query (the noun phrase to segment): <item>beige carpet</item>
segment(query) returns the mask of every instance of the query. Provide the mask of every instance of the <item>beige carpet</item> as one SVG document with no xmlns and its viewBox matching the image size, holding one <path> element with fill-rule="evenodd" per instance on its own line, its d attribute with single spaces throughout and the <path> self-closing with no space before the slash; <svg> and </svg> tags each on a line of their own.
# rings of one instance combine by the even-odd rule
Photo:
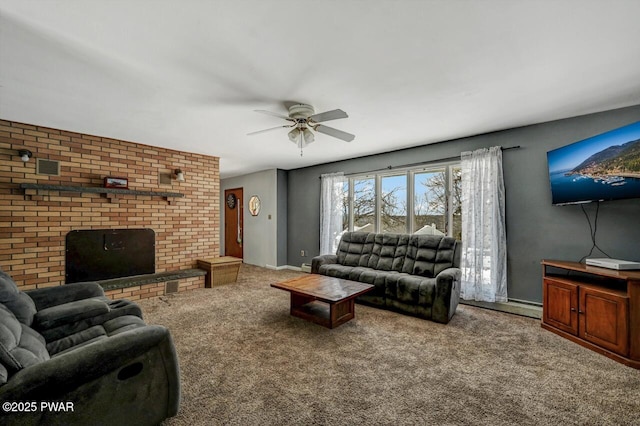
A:
<svg viewBox="0 0 640 426">
<path fill-rule="evenodd" d="M 640 371 L 624 366 L 541 329 L 538 320 L 461 305 L 450 324 L 444 325 L 362 305 L 356 305 L 356 319 L 332 330 L 289 316 L 289 293 L 269 287 L 271 283 L 299 275 L 290 271 L 275 271 L 243 264 L 238 283 L 168 296 L 140 302 L 148 323 L 165 325 L 171 330 L 180 360 L 182 389 L 182 401 L 179 415 L 166 421 L 165 425 L 468 425 L 640 425 Z"/>
</svg>

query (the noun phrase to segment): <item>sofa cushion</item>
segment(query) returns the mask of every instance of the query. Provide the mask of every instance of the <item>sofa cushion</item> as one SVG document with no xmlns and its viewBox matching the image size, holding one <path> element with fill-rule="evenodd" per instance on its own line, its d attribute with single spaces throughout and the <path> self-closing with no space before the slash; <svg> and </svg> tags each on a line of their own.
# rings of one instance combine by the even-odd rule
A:
<svg viewBox="0 0 640 426">
<path fill-rule="evenodd" d="M 7 308 L 0 303 L 0 361 L 10 374 L 29 366 L 45 361 L 49 359 L 49 354 L 46 348 L 44 338 L 38 333 L 23 323 L 20 323 L 13 313 Z"/>
<path fill-rule="evenodd" d="M 437 254 L 435 261 L 433 276 L 436 276 L 446 269 L 456 266 L 456 252 L 457 242 L 454 238 L 450 237 L 443 237 L 439 243 Z"/>
<path fill-rule="evenodd" d="M 0 364 L 0 386 L 6 383 L 8 379 L 8 372 L 6 368 L 5 368 L 3 364 Z"/>
<path fill-rule="evenodd" d="M 392 271 L 384 272 L 369 268 L 367 268 L 362 270 L 356 280 L 364 283 L 374 285 L 374 289 L 358 297 L 358 300 L 365 301 L 377 305 L 384 306 L 386 294 L 386 278 L 390 275 L 397 275 L 399 272 Z"/>
<path fill-rule="evenodd" d="M 411 235 L 409 241 L 408 247 L 406 255 L 407 259 L 402 270 L 403 272 L 424 277 L 434 278 L 440 272 L 445 269 L 452 267 L 454 263 L 455 246 L 456 244 L 455 238 L 432 235 Z"/>
<path fill-rule="evenodd" d="M 27 295 L 19 290 L 16 284 L 10 276 L 1 270 L 0 271 L 0 303 L 4 304 L 16 317 L 20 322 L 28 326 L 32 324 L 34 314 L 36 313 L 36 308 L 32 299 Z"/>
<path fill-rule="evenodd" d="M 386 298 L 400 301 L 409 304 L 417 304 L 419 299 L 419 291 L 421 279 L 423 278 L 403 273 L 387 277 L 386 282 Z"/>
<path fill-rule="evenodd" d="M 344 279 L 348 279 L 351 271 L 354 267 L 337 264 L 327 264 L 329 265 L 324 265 L 320 267 L 320 273 L 329 276 Z"/>
<path fill-rule="evenodd" d="M 370 253 L 368 250 L 372 243 L 368 233 L 364 232 L 346 232 L 343 235 L 338 246 L 337 253 L 338 263 L 347 266 L 364 266 L 368 259 Z M 368 251 L 364 251 L 366 247 Z"/>
<path fill-rule="evenodd" d="M 401 272 L 407 251 L 407 245 L 409 240 L 409 236 L 404 234 L 374 234 L 374 242 L 367 267 L 383 271 L 392 271 Z"/>
<path fill-rule="evenodd" d="M 19 292 L 18 296 L 14 300 L 3 303 L 8 309 L 12 311 L 18 320 L 22 323 L 28 326 L 32 325 L 34 316 L 36 313 L 36 309 L 35 305 L 33 301 L 27 294 L 23 292 Z"/>
<path fill-rule="evenodd" d="M 0 303 L 5 303 L 6 300 L 10 300 L 14 298 L 19 292 L 17 286 L 13 280 L 8 274 L 1 270 L 0 271 Z"/>
</svg>

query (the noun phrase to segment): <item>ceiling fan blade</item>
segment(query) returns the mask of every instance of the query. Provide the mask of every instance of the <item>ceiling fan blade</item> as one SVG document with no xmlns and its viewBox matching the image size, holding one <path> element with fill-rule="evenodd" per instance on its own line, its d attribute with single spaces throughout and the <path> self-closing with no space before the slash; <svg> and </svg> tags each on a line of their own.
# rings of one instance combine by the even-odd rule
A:
<svg viewBox="0 0 640 426">
<path fill-rule="evenodd" d="M 349 142 L 355 139 L 355 135 L 346 132 L 330 127 L 322 125 L 318 125 L 313 127 L 315 131 Z"/>
<path fill-rule="evenodd" d="M 278 129 L 285 128 L 289 128 L 295 126 L 295 124 L 293 125 L 284 125 L 266 129 L 252 132 L 251 132 L 246 135 L 254 135 L 262 133 L 267 132 Z"/>
<path fill-rule="evenodd" d="M 256 112 L 273 116 L 285 119 L 291 121 L 293 121 L 294 120 L 287 116 L 282 114 L 269 111 L 265 110 L 253 110 Z"/>
<path fill-rule="evenodd" d="M 346 118 L 348 118 L 348 114 L 340 109 L 336 109 L 334 110 L 321 113 L 315 114 L 309 117 L 309 120 L 318 123 L 331 120 Z"/>
</svg>

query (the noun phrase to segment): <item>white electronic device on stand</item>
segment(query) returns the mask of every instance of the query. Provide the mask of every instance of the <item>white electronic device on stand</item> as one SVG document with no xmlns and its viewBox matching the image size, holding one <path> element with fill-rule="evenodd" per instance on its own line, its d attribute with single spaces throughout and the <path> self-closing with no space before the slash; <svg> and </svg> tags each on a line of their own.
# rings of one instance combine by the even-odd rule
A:
<svg viewBox="0 0 640 426">
<path fill-rule="evenodd" d="M 588 258 L 584 261 L 587 265 L 601 267 L 610 269 L 621 270 L 633 270 L 640 269 L 640 262 L 636 262 L 616 259 L 606 258 Z"/>
</svg>

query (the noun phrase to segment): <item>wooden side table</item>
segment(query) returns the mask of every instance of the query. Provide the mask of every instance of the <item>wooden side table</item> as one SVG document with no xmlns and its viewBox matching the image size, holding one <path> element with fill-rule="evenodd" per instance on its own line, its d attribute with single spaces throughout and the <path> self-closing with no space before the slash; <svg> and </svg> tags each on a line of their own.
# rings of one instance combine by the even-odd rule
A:
<svg viewBox="0 0 640 426">
<path fill-rule="evenodd" d="M 210 288 L 214 286 L 236 282 L 240 266 L 243 262 L 242 259 L 230 256 L 223 256 L 204 260 L 198 259 L 197 263 L 198 268 L 205 270 L 207 273 L 205 277 L 205 287 Z"/>
</svg>

